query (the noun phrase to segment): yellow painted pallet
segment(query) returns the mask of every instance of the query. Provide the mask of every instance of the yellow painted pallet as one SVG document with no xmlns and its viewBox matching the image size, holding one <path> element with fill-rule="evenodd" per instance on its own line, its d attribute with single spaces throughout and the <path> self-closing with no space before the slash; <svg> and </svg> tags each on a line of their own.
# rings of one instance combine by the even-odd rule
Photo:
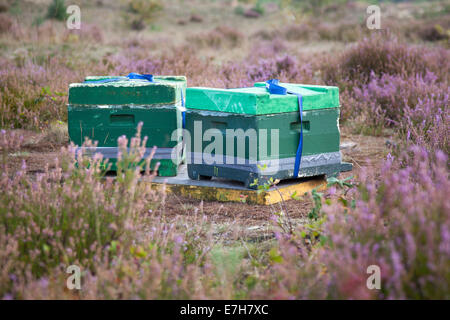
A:
<svg viewBox="0 0 450 320">
<path fill-rule="evenodd" d="M 185 173 L 185 168 L 180 168 L 180 174 L 176 177 L 155 177 L 153 184 L 158 187 L 165 183 L 167 192 L 196 199 L 212 201 L 229 202 L 244 202 L 250 204 L 269 205 L 284 201 L 291 199 L 293 195 L 300 196 L 310 191 L 315 188 L 322 190 L 326 187 L 326 180 L 323 176 L 306 179 L 299 179 L 286 182 L 284 181 L 278 185 L 272 187 L 267 191 L 257 192 L 259 191 L 244 188 L 242 184 L 231 181 L 220 179 L 215 179 L 208 181 L 200 181 L 190 180 Z"/>
</svg>

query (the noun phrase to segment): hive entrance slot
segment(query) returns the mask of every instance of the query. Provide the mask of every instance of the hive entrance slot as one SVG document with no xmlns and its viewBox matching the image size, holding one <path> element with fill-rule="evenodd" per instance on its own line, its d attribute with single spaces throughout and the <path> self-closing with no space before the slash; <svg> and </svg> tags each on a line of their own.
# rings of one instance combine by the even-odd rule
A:
<svg viewBox="0 0 450 320">
<path fill-rule="evenodd" d="M 134 125 L 135 123 L 135 118 L 133 114 L 115 114 L 110 116 L 110 123 L 113 125 L 123 126 Z"/>
<path fill-rule="evenodd" d="M 299 121 L 297 122 L 291 122 L 290 127 L 290 129 L 291 131 L 300 132 L 301 126 Z M 302 123 L 303 131 L 306 132 L 310 130 L 310 122 L 308 121 L 303 121 Z"/>
</svg>

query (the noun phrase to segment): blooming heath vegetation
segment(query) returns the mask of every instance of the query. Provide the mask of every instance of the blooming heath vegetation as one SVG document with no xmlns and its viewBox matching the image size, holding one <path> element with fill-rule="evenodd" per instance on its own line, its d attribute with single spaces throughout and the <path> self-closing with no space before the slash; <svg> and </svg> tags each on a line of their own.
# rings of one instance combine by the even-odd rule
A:
<svg viewBox="0 0 450 320">
<path fill-rule="evenodd" d="M 0 299 L 331 299 L 450 299 L 450 209 L 448 169 L 449 138 L 449 6 L 439 1 L 382 5 L 382 30 L 368 30 L 364 22 L 366 3 L 345 1 L 319 6 L 313 1 L 231 1 L 192 2 L 187 11 L 179 1 L 128 1 L 114 3 L 78 1 L 83 17 L 81 30 L 68 30 L 57 11 L 64 1 L 36 2 L 0 1 Z M 221 217 L 206 215 L 203 202 L 184 202 L 151 185 L 153 174 L 142 160 L 146 139 L 138 134 L 128 142 L 124 136 L 117 141 L 121 153 L 116 177 L 106 175 L 101 169 L 102 157 L 87 158 L 66 140 L 67 84 L 82 81 L 86 75 L 125 75 L 130 72 L 186 75 L 190 86 L 241 87 L 276 77 L 286 82 L 335 85 L 341 89 L 341 130 L 365 140 L 381 137 L 389 142 L 376 165 L 355 164 L 354 175 L 328 181 L 328 191 L 299 195 L 279 206 L 272 206 L 263 232 L 250 235 L 239 226 L 262 209 L 250 206 L 232 223 L 226 223 L 227 203 L 216 207 Z M 73 264 L 81 268 L 81 291 L 66 288 L 67 267 Z M 367 286 L 367 268 L 374 265 L 380 268 L 380 289 Z M 170 201 L 176 201 L 184 214 L 175 214 Z M 294 220 L 289 204 L 293 202 L 299 212 Z M 274 28 L 266 28 L 266 21 L 273 21 Z M 95 17 L 105 17 L 101 24 Z M 40 16 L 48 10 L 52 15 Z"/>
</svg>

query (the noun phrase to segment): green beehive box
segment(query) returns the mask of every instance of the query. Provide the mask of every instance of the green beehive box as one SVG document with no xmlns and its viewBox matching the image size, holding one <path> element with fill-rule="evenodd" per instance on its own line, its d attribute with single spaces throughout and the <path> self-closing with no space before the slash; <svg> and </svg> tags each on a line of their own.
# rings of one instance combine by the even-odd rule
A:
<svg viewBox="0 0 450 320">
<path fill-rule="evenodd" d="M 103 154 L 103 158 L 108 159 L 112 170 L 116 169 L 115 164 L 118 152 L 117 141 L 120 136 L 124 135 L 129 139 L 135 136 L 138 123 L 143 122 L 141 133 L 142 137 L 148 136 L 146 156 L 150 154 L 153 147 L 158 147 L 151 163 L 151 168 L 155 168 L 156 162 L 160 163 L 158 175 L 163 176 L 175 176 L 184 154 L 180 148 L 173 152 L 175 147 L 181 145 L 182 139 L 181 130 L 175 135 L 176 139 L 172 141 L 172 134 L 176 129 L 182 129 L 183 111 L 182 99 L 186 93 L 186 76 L 155 76 L 152 82 L 141 80 L 122 80 L 103 83 L 94 81 L 108 79 L 117 77 L 87 77 L 84 83 L 74 83 L 69 86 L 68 127 L 70 140 L 80 147 L 87 137 L 93 141 L 98 141 L 97 149 L 85 149 L 85 152 L 90 153 L 98 152 Z"/>
<path fill-rule="evenodd" d="M 339 123 L 339 92 L 337 87 L 290 84 L 280 84 L 289 90 L 301 94 L 303 99 L 302 125 L 300 121 L 298 99 L 297 95 L 283 95 L 269 94 L 265 87 L 265 83 L 256 83 L 254 87 L 233 89 L 220 89 L 196 87 L 187 89 L 186 129 L 190 132 L 192 141 L 187 156 L 189 177 L 196 180 L 218 177 L 244 182 L 247 187 L 254 188 L 265 183 L 271 179 L 284 179 L 316 176 L 320 175 L 335 176 L 340 172 L 350 170 L 351 164 L 341 162 Z M 293 176 L 297 149 L 299 144 L 301 125 L 303 129 L 303 145 L 300 169 L 297 177 Z"/>
</svg>

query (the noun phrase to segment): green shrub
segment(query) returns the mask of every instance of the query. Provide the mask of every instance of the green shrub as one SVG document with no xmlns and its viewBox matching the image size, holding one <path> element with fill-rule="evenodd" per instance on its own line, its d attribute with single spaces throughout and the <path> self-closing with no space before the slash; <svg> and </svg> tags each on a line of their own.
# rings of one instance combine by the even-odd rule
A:
<svg viewBox="0 0 450 320">
<path fill-rule="evenodd" d="M 238 6 L 234 9 L 235 14 L 240 15 L 244 15 L 245 11 L 245 9 L 240 5 Z"/>
<path fill-rule="evenodd" d="M 65 20 L 67 17 L 65 2 L 65 0 L 53 0 L 51 4 L 49 5 L 47 13 L 47 18 L 50 19 L 55 19 L 61 21 Z"/>
<path fill-rule="evenodd" d="M 255 6 L 252 7 L 252 10 L 256 12 L 261 15 L 264 15 L 265 11 L 264 7 L 263 6 L 259 0 L 255 5 Z"/>
<path fill-rule="evenodd" d="M 156 17 L 163 9 L 163 4 L 161 0 L 130 0 L 128 5 L 129 7 L 129 11 L 137 15 L 138 15 L 139 19 L 146 22 L 152 22 Z"/>
</svg>

